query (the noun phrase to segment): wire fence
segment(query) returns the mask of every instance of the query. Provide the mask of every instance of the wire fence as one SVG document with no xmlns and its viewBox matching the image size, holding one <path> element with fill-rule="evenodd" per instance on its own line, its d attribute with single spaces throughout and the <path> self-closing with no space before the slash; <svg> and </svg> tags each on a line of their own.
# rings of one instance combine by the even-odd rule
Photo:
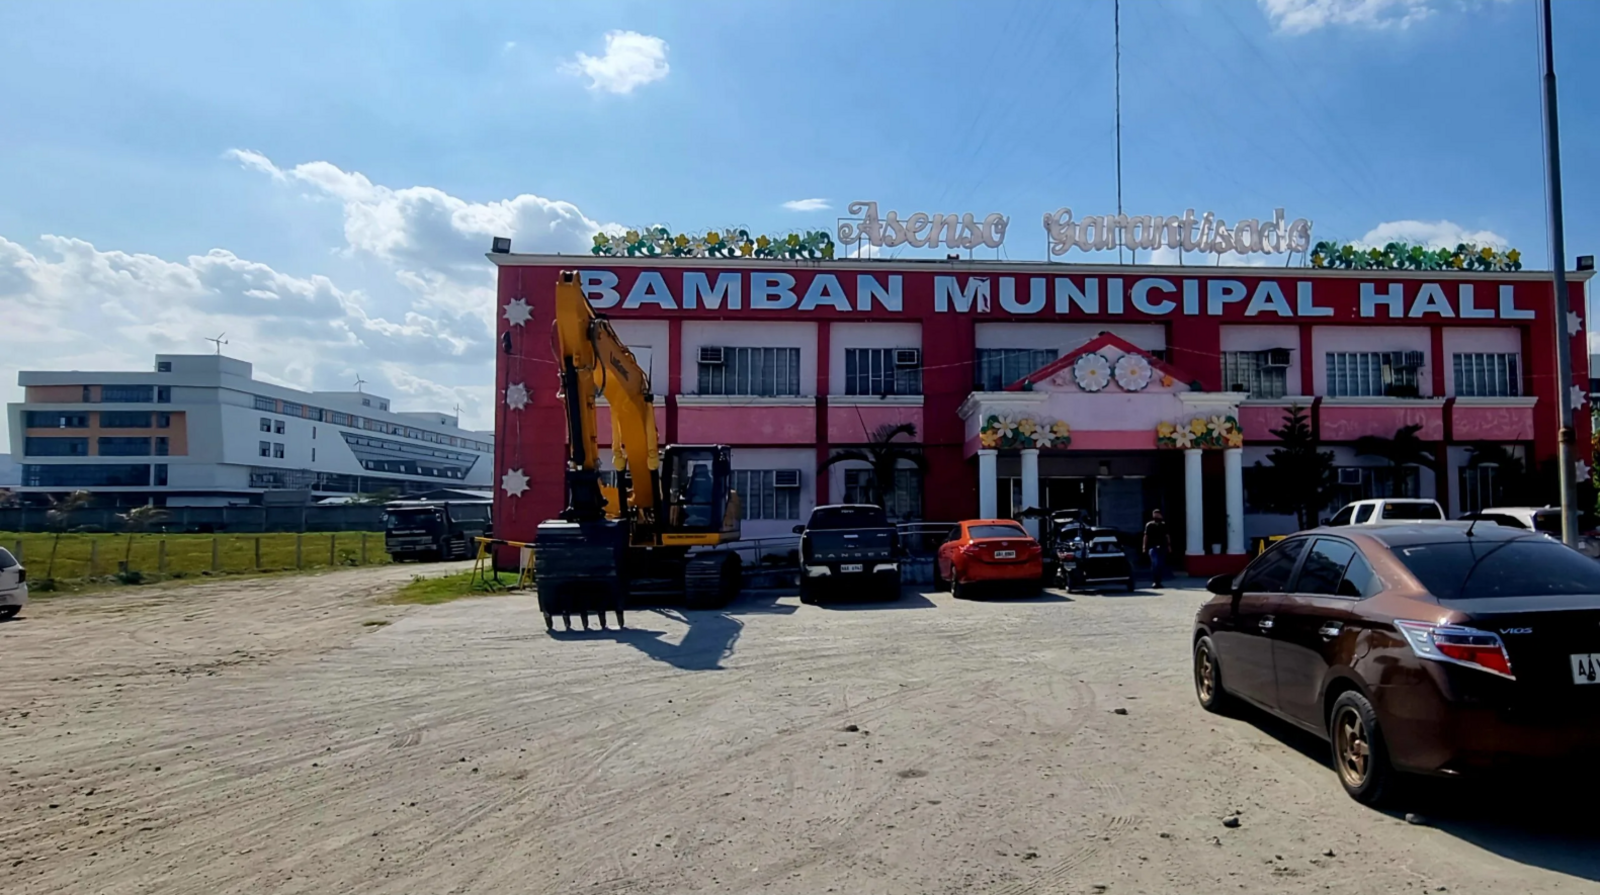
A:
<svg viewBox="0 0 1600 895">
<path fill-rule="evenodd" d="M 31 582 L 72 582 L 114 577 L 127 583 L 194 576 L 376 565 L 390 563 L 382 534 L 357 531 L 320 534 L 285 533 L 252 535 L 177 535 L 157 533 L 106 534 L 50 534 L 0 533 L 0 543 L 27 567 Z"/>
</svg>

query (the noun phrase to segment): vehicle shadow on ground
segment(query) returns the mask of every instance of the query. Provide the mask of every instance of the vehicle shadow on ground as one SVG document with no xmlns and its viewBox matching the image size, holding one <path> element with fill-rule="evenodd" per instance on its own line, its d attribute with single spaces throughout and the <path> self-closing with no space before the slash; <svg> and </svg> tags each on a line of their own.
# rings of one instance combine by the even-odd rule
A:
<svg viewBox="0 0 1600 895">
<path fill-rule="evenodd" d="M 1074 602 L 1073 598 L 1061 592 L 1050 590 L 1033 593 L 1008 593 L 1004 591 L 996 591 L 992 593 L 979 592 L 966 601 L 971 602 L 1017 603 L 1036 603 L 1040 604 L 1049 603 L 1067 603 Z"/>
<path fill-rule="evenodd" d="M 688 628 L 677 644 L 664 639 L 668 632 L 636 627 L 566 631 L 559 629 L 549 633 L 558 640 L 611 640 L 633 647 L 652 659 L 684 670 L 697 671 L 722 670 L 724 660 L 732 656 L 745 624 L 736 616 L 751 614 L 792 614 L 797 607 L 779 602 L 782 591 L 764 590 L 747 593 L 721 609 L 694 610 L 677 607 L 636 607 L 629 610 L 628 619 L 638 619 L 641 615 L 650 614 L 680 622 Z"/>
<path fill-rule="evenodd" d="M 878 595 L 856 595 L 846 594 L 830 595 L 820 599 L 816 605 L 821 609 L 834 611 L 885 610 L 910 609 L 927 609 L 936 608 L 935 604 L 923 594 L 911 591 L 903 591 L 899 599 L 887 600 Z"/>
<path fill-rule="evenodd" d="M 1591 881 L 1600 881 L 1600 823 L 1584 808 L 1600 796 L 1600 781 L 1583 780 L 1580 774 L 1556 778 L 1554 774 L 1523 778 L 1499 777 L 1480 779 L 1407 778 L 1381 812 L 1401 821 L 1414 814 L 1422 823 L 1508 860 Z M 1328 797 L 1345 797 L 1334 774 L 1329 745 L 1323 739 L 1254 708 L 1244 706 L 1231 713 L 1235 719 L 1249 723 L 1327 770 Z"/>
</svg>

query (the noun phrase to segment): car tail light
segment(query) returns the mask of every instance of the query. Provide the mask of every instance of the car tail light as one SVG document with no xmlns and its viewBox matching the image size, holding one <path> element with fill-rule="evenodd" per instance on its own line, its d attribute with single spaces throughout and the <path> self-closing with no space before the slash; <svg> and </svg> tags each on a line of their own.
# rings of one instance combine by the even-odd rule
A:
<svg viewBox="0 0 1600 895">
<path fill-rule="evenodd" d="M 1478 669 L 1504 678 L 1514 680 L 1509 656 L 1501 639 L 1497 633 L 1456 625 L 1439 625 L 1416 621 L 1397 620 L 1395 624 L 1415 653 L 1421 658 L 1451 663 Z"/>
<path fill-rule="evenodd" d="M 27 579 L 27 576 L 25 567 L 18 567 L 18 584 L 26 583 Z"/>
<path fill-rule="evenodd" d="M 960 552 L 968 556 L 976 556 L 981 553 L 981 549 L 978 544 L 969 542 L 960 548 Z"/>
</svg>

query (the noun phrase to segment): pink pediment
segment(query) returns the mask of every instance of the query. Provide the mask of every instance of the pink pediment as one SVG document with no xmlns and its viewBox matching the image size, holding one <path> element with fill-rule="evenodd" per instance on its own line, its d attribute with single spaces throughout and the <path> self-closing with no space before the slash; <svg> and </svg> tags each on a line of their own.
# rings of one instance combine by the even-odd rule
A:
<svg viewBox="0 0 1600 895">
<path fill-rule="evenodd" d="M 1152 355 L 1148 352 L 1111 333 L 1102 333 L 1085 344 L 1006 387 L 1005 391 L 1079 391 L 1071 371 L 1079 358 L 1092 352 L 1108 353 L 1104 349 L 1111 349 L 1112 361 L 1126 353 L 1143 357 L 1149 364 L 1155 376 L 1145 391 L 1160 393 L 1177 393 L 1189 391 L 1191 383 L 1197 380 L 1193 375 Z M 1106 387 L 1105 391 L 1121 391 L 1114 384 Z"/>
</svg>

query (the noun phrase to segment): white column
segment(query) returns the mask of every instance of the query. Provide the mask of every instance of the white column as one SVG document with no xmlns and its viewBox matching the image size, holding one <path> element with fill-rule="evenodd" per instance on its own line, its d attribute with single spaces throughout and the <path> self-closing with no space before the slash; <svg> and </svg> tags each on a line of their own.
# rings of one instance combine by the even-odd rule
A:
<svg viewBox="0 0 1600 895">
<path fill-rule="evenodd" d="M 1242 448 L 1228 448 L 1223 451 L 1226 519 L 1226 553 L 1236 555 L 1245 554 L 1244 523 L 1244 503 L 1242 481 Z"/>
<path fill-rule="evenodd" d="M 1185 551 L 1187 555 L 1202 555 L 1204 550 L 1203 478 L 1202 465 L 1202 450 L 1195 448 L 1184 450 L 1185 482 L 1185 512 L 1186 532 Z"/>
<path fill-rule="evenodd" d="M 1026 448 L 1021 451 L 1021 495 L 1023 508 L 1035 508 L 1039 506 L 1039 485 L 1038 474 L 1039 448 Z M 1039 534 L 1039 521 L 1035 518 L 1027 518 L 1024 523 L 1025 527 L 1033 537 L 1037 538 Z"/>
<path fill-rule="evenodd" d="M 997 512 L 997 451 L 993 449 L 980 449 L 978 453 L 979 493 L 979 518 L 995 518 Z"/>
</svg>

